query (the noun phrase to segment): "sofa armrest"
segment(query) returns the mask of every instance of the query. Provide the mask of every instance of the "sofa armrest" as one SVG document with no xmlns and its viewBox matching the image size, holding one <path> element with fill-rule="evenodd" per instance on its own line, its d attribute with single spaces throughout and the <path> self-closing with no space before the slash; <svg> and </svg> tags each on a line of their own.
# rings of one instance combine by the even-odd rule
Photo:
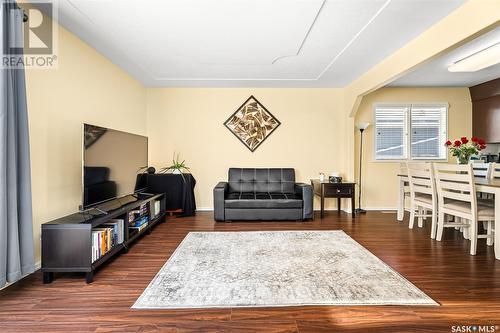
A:
<svg viewBox="0 0 500 333">
<path fill-rule="evenodd" d="M 213 197 L 214 205 L 214 219 L 217 221 L 224 221 L 225 219 L 225 215 L 224 211 L 225 209 L 224 205 L 225 199 L 225 194 L 227 191 L 228 187 L 228 183 L 226 182 L 219 182 L 215 187 L 213 191 L 214 199 Z"/>
<path fill-rule="evenodd" d="M 305 219 L 312 219 L 313 217 L 313 190 L 311 185 L 303 183 L 296 183 L 294 188 L 295 194 L 299 195 L 302 198 L 303 202 L 303 214 L 302 218 Z"/>
</svg>

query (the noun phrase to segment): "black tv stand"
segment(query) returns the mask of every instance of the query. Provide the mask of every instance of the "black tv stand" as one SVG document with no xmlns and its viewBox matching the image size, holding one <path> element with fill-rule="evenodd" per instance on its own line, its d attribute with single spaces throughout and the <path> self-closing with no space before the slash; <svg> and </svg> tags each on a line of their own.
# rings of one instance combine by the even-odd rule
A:
<svg viewBox="0 0 500 333">
<path fill-rule="evenodd" d="M 123 252 L 127 252 L 132 243 L 145 234 L 150 233 L 153 227 L 164 220 L 166 215 L 166 206 L 165 193 L 151 196 L 134 198 L 133 202 L 121 204 L 118 209 L 111 209 L 97 215 L 93 215 L 88 211 L 80 212 L 48 222 L 42 225 L 42 269 L 44 283 L 52 283 L 55 273 L 62 272 L 82 272 L 86 274 L 86 283 L 92 283 L 94 276 L 94 272 L 103 264 L 113 257 Z M 92 262 L 92 229 L 108 223 L 113 219 L 124 219 L 124 227 L 123 243 L 115 245 L 99 258 Z M 139 231 L 129 228 L 131 212 L 137 210 L 142 205 L 147 205 L 148 209 L 149 219 L 147 226 Z M 152 214 L 155 212 L 154 205 L 158 200 L 160 208 L 156 215 Z"/>
<path fill-rule="evenodd" d="M 108 214 L 108 211 L 103 210 L 98 207 L 93 207 L 92 210 L 96 210 L 102 214 Z"/>
</svg>

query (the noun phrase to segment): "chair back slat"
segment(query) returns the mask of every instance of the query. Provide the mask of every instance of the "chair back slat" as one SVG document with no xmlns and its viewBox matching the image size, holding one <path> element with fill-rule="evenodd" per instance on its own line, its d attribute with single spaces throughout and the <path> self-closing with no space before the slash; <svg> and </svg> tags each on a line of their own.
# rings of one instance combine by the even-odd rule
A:
<svg viewBox="0 0 500 333">
<path fill-rule="evenodd" d="M 475 187 L 473 166 L 470 164 L 464 165 L 450 164 L 434 163 L 434 171 L 439 207 L 443 207 L 446 208 L 446 204 L 450 204 L 450 200 L 454 200 L 460 202 L 464 202 L 470 204 L 470 216 L 477 216 L 477 203 Z"/>
<path fill-rule="evenodd" d="M 434 165 L 434 169 L 436 172 L 436 167 L 438 167 L 438 170 L 442 172 L 449 172 L 453 173 L 462 172 L 467 172 L 471 169 L 469 164 L 460 164 L 440 163 L 435 163 Z"/>
<path fill-rule="evenodd" d="M 470 194 L 466 194 L 457 192 L 449 191 L 443 191 L 442 194 L 443 197 L 449 199 L 451 199 L 461 201 L 468 202 L 470 198 Z"/>
<path fill-rule="evenodd" d="M 444 181 L 459 182 L 464 182 L 464 183 L 468 182 L 470 175 L 466 173 L 463 173 L 466 171 L 457 171 L 459 170 L 455 171 L 461 173 L 452 173 L 447 170 L 441 170 L 445 172 L 440 172 L 440 179 Z"/>
<path fill-rule="evenodd" d="M 491 168 L 491 163 L 473 162 L 471 162 L 473 169 L 474 177 L 485 178 L 487 179 L 490 178 Z"/>
<path fill-rule="evenodd" d="M 419 186 L 414 184 L 414 192 L 417 193 L 427 194 L 432 196 L 433 195 L 433 191 L 430 187 L 424 186 Z"/>
<path fill-rule="evenodd" d="M 470 186 L 468 183 L 462 182 L 453 181 L 445 180 L 441 179 L 440 186 L 443 190 L 444 189 L 455 191 L 459 191 L 468 192 L 470 191 Z"/>
<path fill-rule="evenodd" d="M 415 176 L 412 175 L 412 181 L 414 186 L 431 187 L 431 180 L 428 178 L 418 178 Z M 422 177 L 423 176 L 419 176 L 417 177 Z M 412 171 L 411 171 L 412 173 L 414 172 Z"/>
<path fill-rule="evenodd" d="M 491 163 L 490 170 L 490 178 L 493 179 L 500 179 L 500 163 Z"/>
<path fill-rule="evenodd" d="M 420 163 L 417 162 L 413 163 L 407 163 L 407 168 L 410 186 L 410 195 L 412 200 L 415 200 L 415 197 L 420 194 L 430 195 L 432 200 L 433 204 L 437 204 L 437 199 L 435 186 L 432 165 L 429 163 Z"/>
<path fill-rule="evenodd" d="M 412 175 L 414 178 L 422 178 L 428 181 L 430 181 L 429 177 L 429 173 L 431 169 L 431 168 L 427 166 L 423 166 L 419 165 L 422 163 L 418 163 L 414 165 L 410 165 L 411 169 Z M 422 169 L 425 168 L 427 167 L 430 169 Z"/>
</svg>

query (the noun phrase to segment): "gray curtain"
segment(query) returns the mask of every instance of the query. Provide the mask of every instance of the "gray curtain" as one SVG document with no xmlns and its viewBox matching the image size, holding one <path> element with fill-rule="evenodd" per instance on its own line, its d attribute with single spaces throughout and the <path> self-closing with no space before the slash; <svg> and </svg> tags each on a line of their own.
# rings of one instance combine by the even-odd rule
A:
<svg viewBox="0 0 500 333">
<path fill-rule="evenodd" d="M 26 96 L 24 68 L 11 68 L 1 67 L 0 86 L 0 288 L 8 282 L 13 282 L 34 271 L 33 233 L 31 191 L 29 139 Z M 0 35 L 2 39 L 2 57 L 10 54 L 9 45 L 22 45 L 23 33 L 23 13 L 17 6 L 15 2 L 0 0 L 1 4 L 0 29 Z"/>
</svg>

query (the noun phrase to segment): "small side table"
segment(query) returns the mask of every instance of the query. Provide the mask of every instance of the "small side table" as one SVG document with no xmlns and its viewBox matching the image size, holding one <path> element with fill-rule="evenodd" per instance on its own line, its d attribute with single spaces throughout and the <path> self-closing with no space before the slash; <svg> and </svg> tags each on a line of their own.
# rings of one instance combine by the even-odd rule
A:
<svg viewBox="0 0 500 333">
<path fill-rule="evenodd" d="M 325 217 L 324 216 L 324 198 L 337 198 L 338 208 L 339 213 L 341 209 L 341 198 L 351 198 L 352 216 L 354 219 L 355 215 L 355 183 L 353 182 L 331 183 L 327 181 L 322 182 L 318 179 L 311 179 L 311 185 L 312 185 L 314 194 L 320 196 L 321 202 L 321 218 Z"/>
</svg>

